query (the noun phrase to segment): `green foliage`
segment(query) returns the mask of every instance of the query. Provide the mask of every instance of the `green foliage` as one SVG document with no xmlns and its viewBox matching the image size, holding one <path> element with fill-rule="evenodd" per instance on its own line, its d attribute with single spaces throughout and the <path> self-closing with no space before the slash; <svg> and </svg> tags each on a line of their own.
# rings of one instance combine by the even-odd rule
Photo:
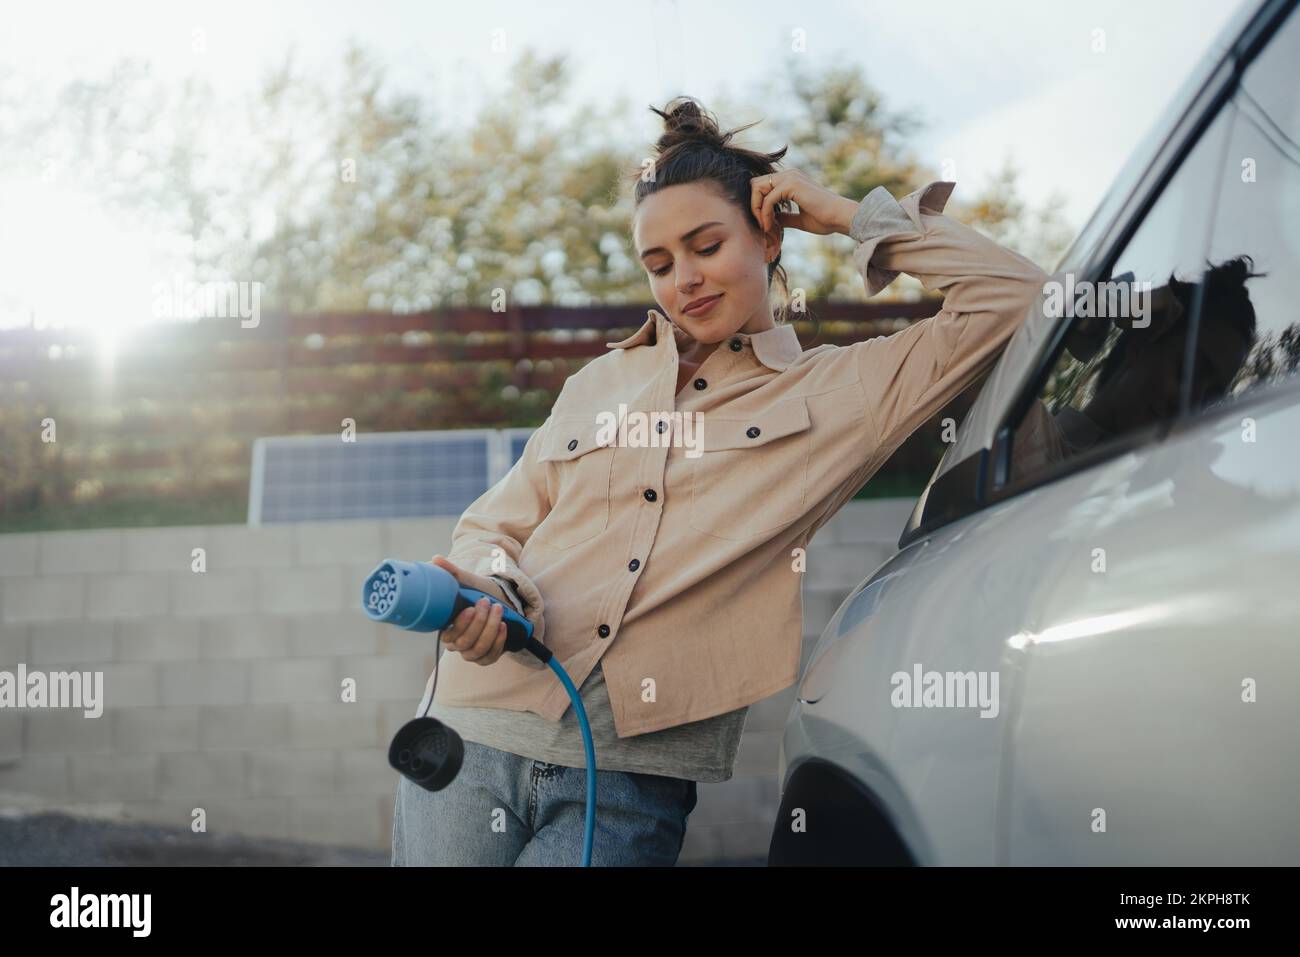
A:
<svg viewBox="0 0 1300 957">
<path fill-rule="evenodd" d="M 311 72 L 289 55 L 263 76 L 254 97 L 224 101 L 202 82 L 167 84 L 151 74 L 148 63 L 124 59 L 100 79 L 75 79 L 53 93 L 0 102 L 11 121 L 11 149 L 0 152 L 0 168 L 31 171 L 51 161 L 125 222 L 143 225 L 184 245 L 187 278 L 261 282 L 263 315 L 343 311 L 424 311 L 447 307 L 544 304 L 571 305 L 648 303 L 648 282 L 631 246 L 631 180 L 661 129 L 648 104 L 614 100 L 595 105 L 575 102 L 567 60 L 526 51 L 516 58 L 504 84 L 463 127 L 452 123 L 428 97 L 391 88 L 384 65 L 353 43 L 335 73 Z M 842 195 L 858 198 L 880 185 L 899 195 L 940 176 L 907 147 L 923 120 L 889 109 L 858 63 L 840 63 L 815 73 L 790 62 L 755 98 L 763 111 L 719 97 L 706 102 L 729 128 L 760 119 L 740 140 L 765 151 L 789 144 L 785 165 L 800 168 Z M 73 504 L 92 501 L 97 474 L 67 467 L 60 449 L 33 445 L 35 409 L 53 396 L 25 397 L 0 391 L 0 434 L 5 450 L 0 509 L 98 522 Z M 374 392 L 372 404 L 348 413 L 401 429 L 540 424 L 547 411 L 545 391 L 512 385 L 508 365 L 485 363 L 473 394 Z M 949 209 L 1042 264 L 1054 259 L 1068 239 L 1056 205 L 1031 213 L 1017 194 L 1014 169 L 1007 168 L 972 200 Z M 791 232 L 782 259 L 793 286 L 803 288 L 809 299 L 864 299 L 847 237 L 814 237 Z M 863 490 L 863 497 L 894 484 L 911 492 L 928 470 L 912 463 L 891 478 L 890 465 Z M 218 462 L 188 448 L 176 484 L 214 472 Z M 150 498 L 137 523 L 146 525 L 165 513 L 163 504 Z M 457 406 L 474 410 L 475 421 L 446 422 L 442 413 Z M 222 417 L 215 414 L 205 438 L 221 438 Z M 143 162 L 143 171 L 124 174 L 124 155 Z M 127 504 L 107 512 L 130 525 Z M 178 503 L 174 517 L 184 520 L 196 506 Z"/>
</svg>

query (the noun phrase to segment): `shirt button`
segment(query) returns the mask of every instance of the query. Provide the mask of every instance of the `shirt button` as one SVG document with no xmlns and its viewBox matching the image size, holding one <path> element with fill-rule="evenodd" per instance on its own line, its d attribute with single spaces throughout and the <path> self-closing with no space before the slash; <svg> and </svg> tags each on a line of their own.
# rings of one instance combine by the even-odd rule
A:
<svg viewBox="0 0 1300 957">
<path fill-rule="evenodd" d="M 751 438 L 755 438 L 760 435 L 761 431 L 758 427 L 750 427 L 747 431 L 747 436 Z"/>
<path fill-rule="evenodd" d="M 694 381 L 694 385 L 695 389 L 700 390 L 704 390 L 707 386 L 707 382 L 704 378 L 699 378 Z"/>
<path fill-rule="evenodd" d="M 738 352 L 742 350 L 743 344 L 741 340 L 737 338 L 733 338 L 730 342 L 730 347 L 734 352 Z"/>
<path fill-rule="evenodd" d="M 609 636 L 610 632 L 610 627 L 606 624 L 601 624 L 598 629 L 598 633 L 600 637 L 604 638 Z"/>
<path fill-rule="evenodd" d="M 629 571 L 636 571 L 640 564 L 639 560 L 633 558 L 628 565 Z"/>
<path fill-rule="evenodd" d="M 657 492 L 653 489 L 647 489 L 644 493 L 645 500 L 653 502 L 657 499 Z"/>
<path fill-rule="evenodd" d="M 665 432 L 668 428 L 668 424 L 665 420 L 660 420 L 657 424 L 656 428 L 659 433 Z"/>
<path fill-rule="evenodd" d="M 569 450 L 573 450 L 578 446 L 578 442 L 575 438 L 569 442 L 567 446 Z"/>
</svg>

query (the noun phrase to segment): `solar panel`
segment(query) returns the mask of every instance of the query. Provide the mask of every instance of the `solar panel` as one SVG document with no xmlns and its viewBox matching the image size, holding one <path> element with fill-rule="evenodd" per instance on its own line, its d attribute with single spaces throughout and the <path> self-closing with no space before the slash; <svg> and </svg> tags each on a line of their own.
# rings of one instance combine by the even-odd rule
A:
<svg viewBox="0 0 1300 957">
<path fill-rule="evenodd" d="M 510 428 L 502 431 L 506 441 L 509 454 L 509 467 L 520 459 L 528 439 L 536 429 L 532 428 Z"/>
<path fill-rule="evenodd" d="M 344 443 L 338 435 L 263 437 L 254 442 L 248 516 L 249 525 L 302 521 L 458 516 L 505 473 L 517 459 L 532 429 L 472 429 L 412 432 L 361 433 L 355 442 Z"/>
</svg>

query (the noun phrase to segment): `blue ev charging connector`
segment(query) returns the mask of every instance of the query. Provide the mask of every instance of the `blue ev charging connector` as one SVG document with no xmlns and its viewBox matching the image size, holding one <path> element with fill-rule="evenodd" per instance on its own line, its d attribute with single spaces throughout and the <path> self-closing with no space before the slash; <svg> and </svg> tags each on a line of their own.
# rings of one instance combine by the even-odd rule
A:
<svg viewBox="0 0 1300 957">
<path fill-rule="evenodd" d="M 363 583 L 362 608 L 372 620 L 392 624 L 409 631 L 430 632 L 443 630 L 462 612 L 484 598 L 503 607 L 502 621 L 507 629 L 505 651 L 528 651 L 550 667 L 571 697 L 583 739 L 587 772 L 587 797 L 582 866 L 590 866 L 594 834 L 596 793 L 596 767 L 593 740 L 582 700 L 569 676 L 546 646 L 533 637 L 533 624 L 508 605 L 481 591 L 460 584 L 448 571 L 430 563 L 389 559 L 379 564 Z M 407 723 L 396 734 L 389 748 L 389 764 L 414 783 L 431 791 L 441 790 L 455 778 L 463 759 L 463 744 L 458 734 L 441 722 L 427 716 L 427 707 L 426 714 Z"/>
</svg>

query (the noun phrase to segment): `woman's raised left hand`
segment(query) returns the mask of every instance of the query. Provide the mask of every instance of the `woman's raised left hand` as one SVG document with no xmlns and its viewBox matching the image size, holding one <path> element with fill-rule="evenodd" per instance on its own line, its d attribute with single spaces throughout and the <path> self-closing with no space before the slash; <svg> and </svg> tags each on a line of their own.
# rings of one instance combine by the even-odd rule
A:
<svg viewBox="0 0 1300 957">
<path fill-rule="evenodd" d="M 765 232 L 770 232 L 777 226 L 797 228 L 815 234 L 846 233 L 858 204 L 822 186 L 798 169 L 788 169 L 751 178 L 751 209 Z M 792 200 L 798 207 L 798 212 L 788 212 L 777 209 L 777 202 Z"/>
</svg>

